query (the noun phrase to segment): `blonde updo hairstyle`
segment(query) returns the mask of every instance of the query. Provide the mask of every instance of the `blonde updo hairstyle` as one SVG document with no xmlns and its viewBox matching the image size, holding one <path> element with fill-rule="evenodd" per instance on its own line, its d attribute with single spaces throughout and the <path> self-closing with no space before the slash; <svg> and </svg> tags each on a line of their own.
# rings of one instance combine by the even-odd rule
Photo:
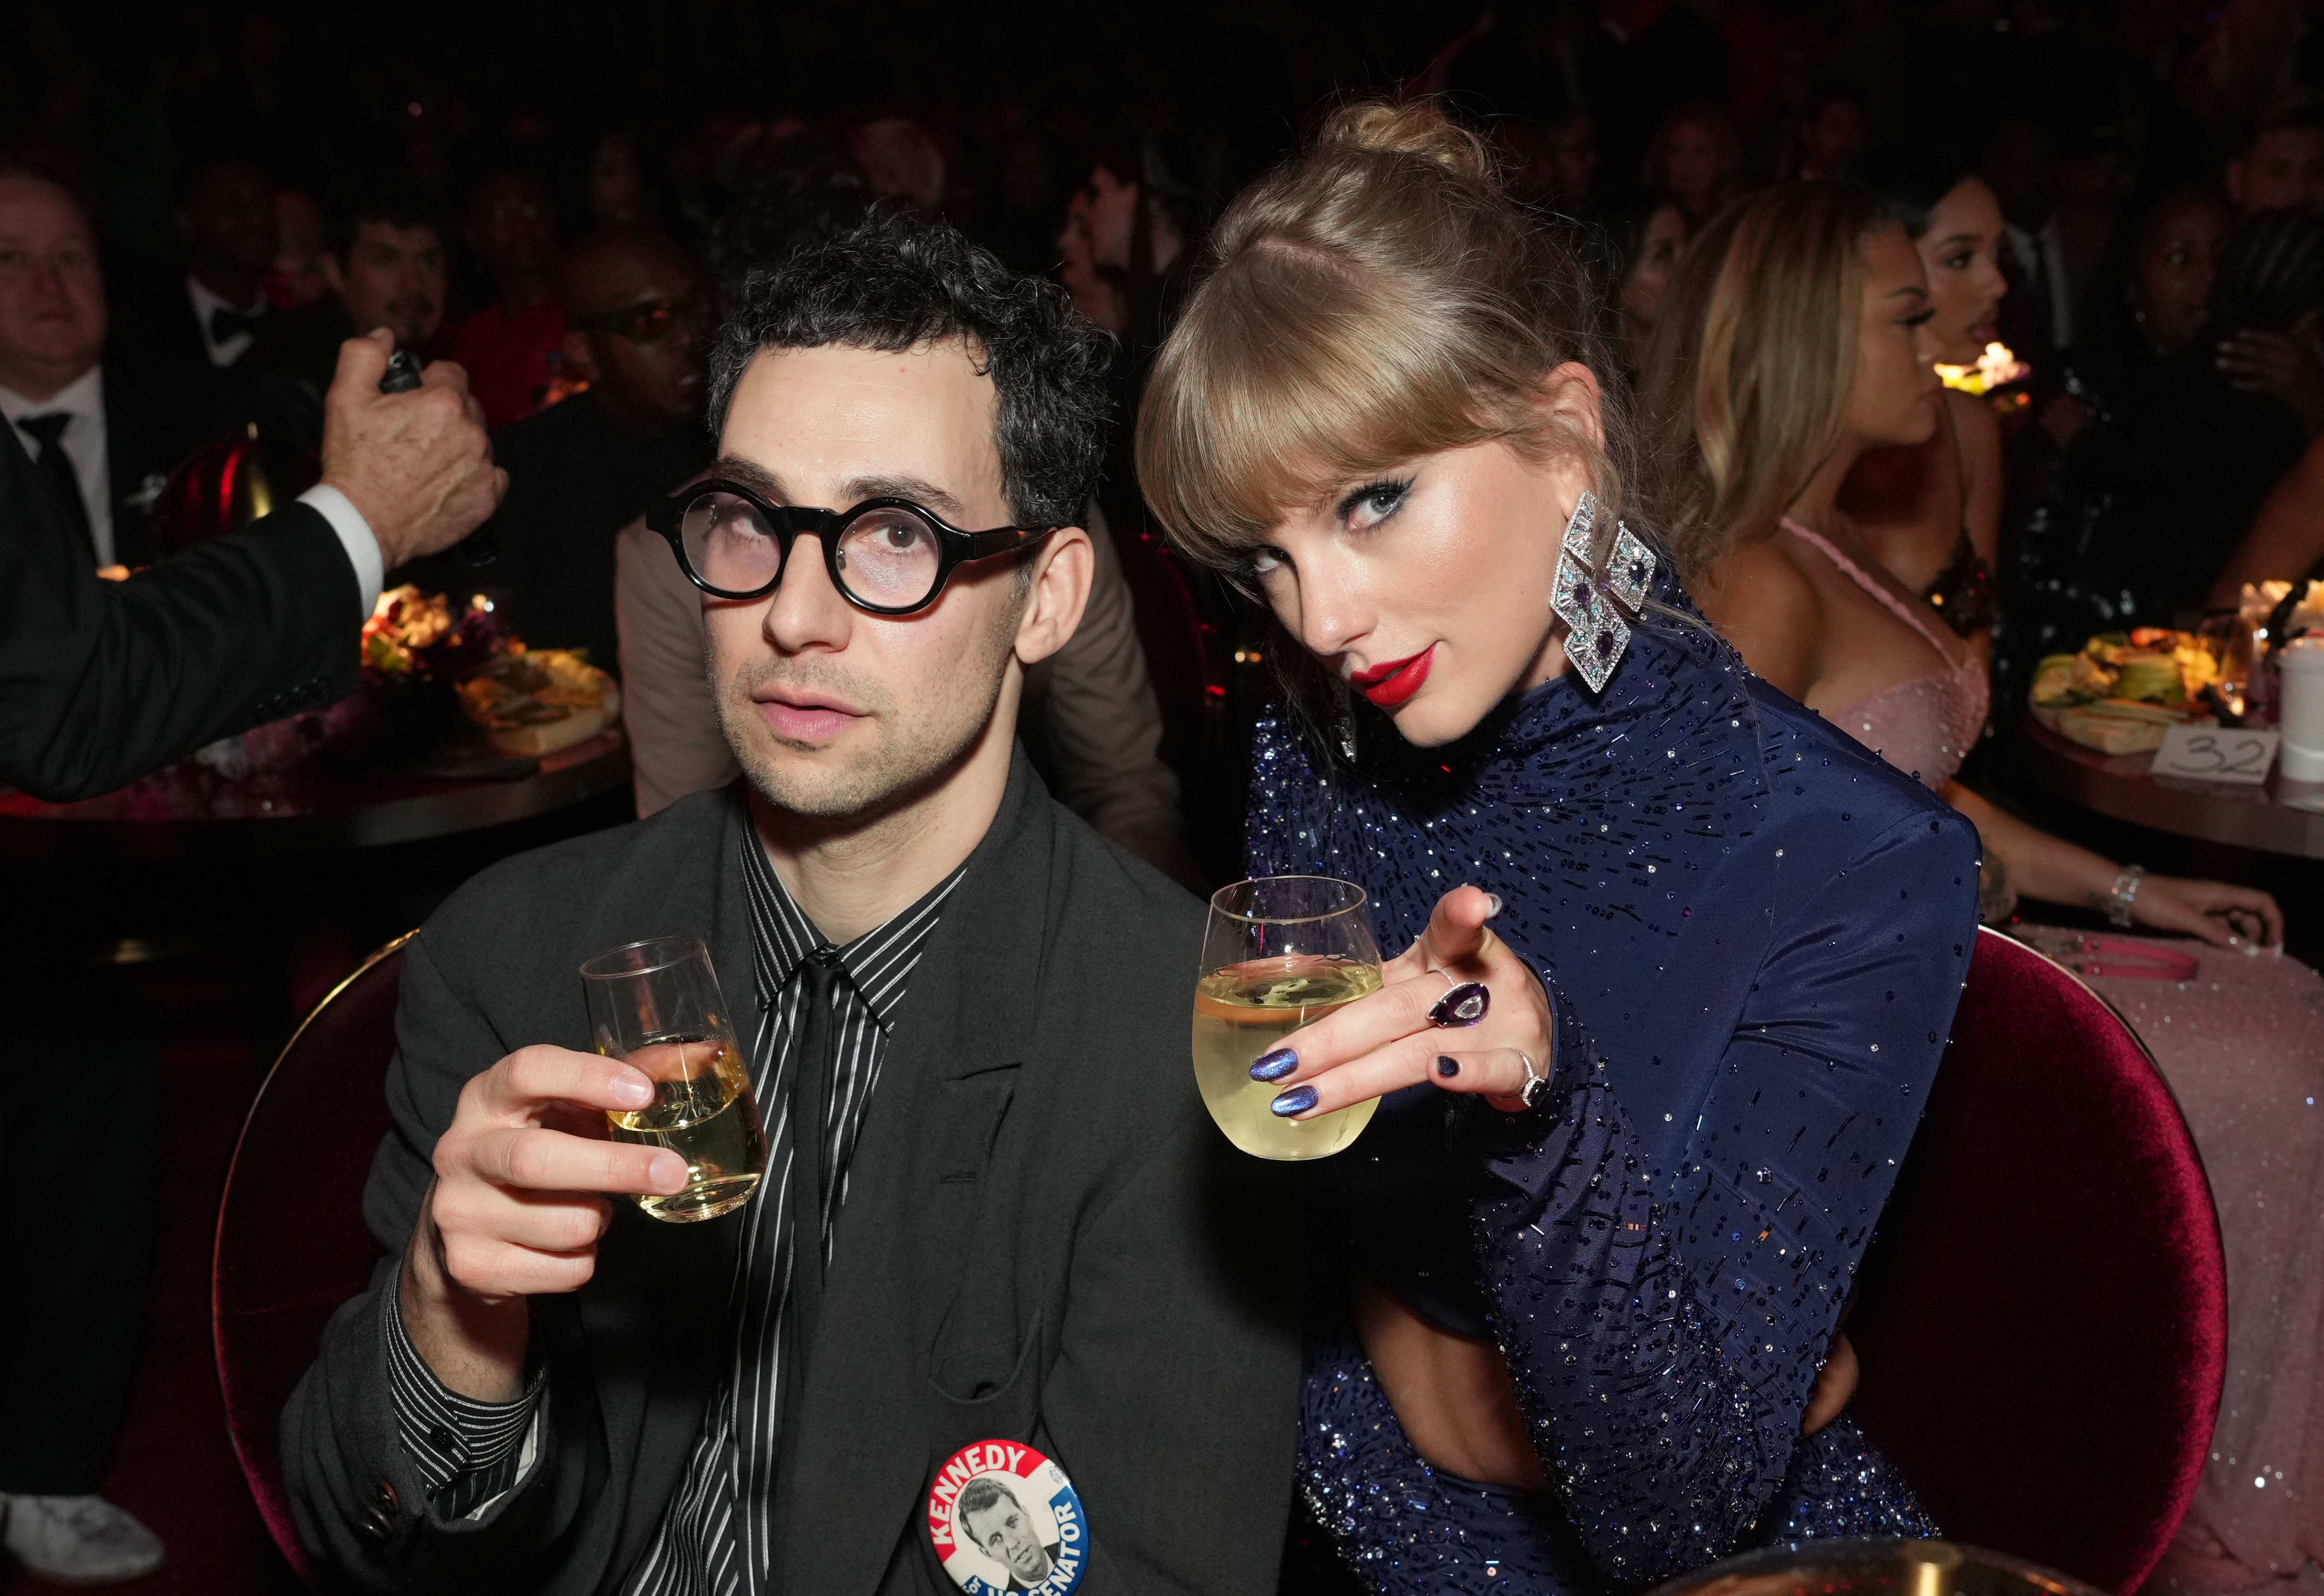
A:
<svg viewBox="0 0 2324 1596">
<path fill-rule="evenodd" d="M 1504 194 L 1486 144 L 1429 102 L 1351 104 L 1334 112 L 1309 149 L 1240 194 L 1215 226 L 1185 312 L 1156 358 L 1137 425 L 1137 468 L 1148 502 L 1178 548 L 1199 561 L 1236 572 L 1286 511 L 1311 503 L 1333 487 L 1426 454 L 1501 439 L 1537 464 L 1579 457 L 1604 508 L 1597 522 L 1601 559 L 1619 517 L 1646 530 L 1625 486 L 1637 479 L 1637 447 L 1592 285 L 1574 254 L 1545 220 Z M 1548 374 L 1568 361 L 1586 364 L 1601 382 L 1604 447 L 1538 403 Z"/>
<path fill-rule="evenodd" d="M 1884 227 L 1901 226 L 1879 198 L 1851 183 L 1795 180 L 1768 189 L 1721 213 L 1689 247 L 1674 277 L 1651 345 L 1642 387 L 1656 448 L 1666 464 L 1665 506 L 1667 542 L 1683 577 L 1696 581 L 1729 554 L 1773 535 L 1780 518 L 1841 442 L 1860 348 L 1866 240 Z"/>
</svg>

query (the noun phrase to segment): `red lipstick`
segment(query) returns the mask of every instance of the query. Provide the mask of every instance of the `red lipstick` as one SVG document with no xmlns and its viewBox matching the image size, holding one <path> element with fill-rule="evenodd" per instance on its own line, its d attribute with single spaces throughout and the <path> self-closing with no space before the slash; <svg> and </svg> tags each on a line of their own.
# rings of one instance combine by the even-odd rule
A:
<svg viewBox="0 0 2324 1596">
<path fill-rule="evenodd" d="M 1388 710 L 1399 706 L 1416 695 L 1425 682 L 1433 661 L 1433 644 L 1426 651 L 1403 660 L 1390 661 L 1351 675 L 1351 681 L 1375 705 Z"/>
</svg>

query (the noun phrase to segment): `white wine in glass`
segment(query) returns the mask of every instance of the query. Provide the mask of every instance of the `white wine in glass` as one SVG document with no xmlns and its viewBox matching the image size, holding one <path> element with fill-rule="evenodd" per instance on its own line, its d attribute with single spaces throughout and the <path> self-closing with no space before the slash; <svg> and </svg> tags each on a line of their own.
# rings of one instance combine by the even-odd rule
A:
<svg viewBox="0 0 2324 1596">
<path fill-rule="evenodd" d="M 678 1193 L 634 1195 L 632 1199 L 650 1217 L 680 1223 L 719 1217 L 746 1203 L 767 1162 L 764 1134 L 745 1062 L 734 1040 L 705 943 L 695 937 L 665 937 L 628 945 L 591 959 L 581 967 L 595 1050 L 636 1066 L 654 1083 L 656 1097 L 642 1109 L 607 1112 L 609 1132 L 615 1140 L 669 1148 L 687 1160 L 689 1179 Z"/>
<path fill-rule="evenodd" d="M 1198 1089 L 1213 1118 L 1238 1149 L 1277 1161 L 1314 1159 L 1341 1152 L 1359 1137 L 1378 1105 L 1375 1098 L 1305 1121 L 1279 1117 L 1269 1107 L 1284 1085 L 1251 1079 L 1249 1066 L 1294 1030 L 1382 987 L 1379 960 L 1360 888 L 1333 878 L 1267 877 L 1236 883 L 1213 895 L 1194 1003 L 1192 1052 Z"/>
</svg>

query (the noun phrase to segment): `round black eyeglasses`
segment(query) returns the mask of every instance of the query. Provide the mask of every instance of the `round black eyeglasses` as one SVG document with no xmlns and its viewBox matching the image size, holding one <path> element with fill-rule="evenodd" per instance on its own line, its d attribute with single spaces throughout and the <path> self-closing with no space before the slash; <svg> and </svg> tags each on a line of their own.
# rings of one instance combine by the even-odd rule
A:
<svg viewBox="0 0 2324 1596">
<path fill-rule="evenodd" d="M 920 611 L 935 602 L 955 567 L 1033 548 L 1058 527 L 1006 527 L 981 531 L 961 530 L 911 500 L 885 496 L 868 499 L 845 511 L 774 504 L 745 485 L 713 477 L 648 509 L 646 523 L 669 541 L 688 577 L 700 590 L 724 600 L 763 598 L 779 586 L 793 541 L 801 532 L 816 534 L 832 585 L 852 605 L 877 615 L 904 615 Z"/>
</svg>

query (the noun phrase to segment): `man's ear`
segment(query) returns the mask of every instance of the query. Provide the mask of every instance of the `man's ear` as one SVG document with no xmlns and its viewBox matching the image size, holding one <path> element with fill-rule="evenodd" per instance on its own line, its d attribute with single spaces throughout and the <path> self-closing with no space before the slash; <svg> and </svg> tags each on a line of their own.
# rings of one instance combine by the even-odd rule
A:
<svg viewBox="0 0 2324 1596">
<path fill-rule="evenodd" d="M 1020 663 L 1028 667 L 1059 651 L 1075 632 L 1085 609 L 1094 576 L 1094 549 L 1087 531 L 1077 526 L 1060 529 L 1049 535 L 1034 557 L 1028 591 L 1016 633 L 1014 650 Z"/>
<path fill-rule="evenodd" d="M 322 274 L 330 291 L 344 302 L 346 293 L 345 274 L 338 258 L 327 248 L 319 256 Z M 359 335 L 370 329 L 357 329 Z"/>
<path fill-rule="evenodd" d="M 565 335 L 562 347 L 567 368 L 586 382 L 594 383 L 599 379 L 599 372 L 588 333 L 570 328 Z"/>
</svg>

